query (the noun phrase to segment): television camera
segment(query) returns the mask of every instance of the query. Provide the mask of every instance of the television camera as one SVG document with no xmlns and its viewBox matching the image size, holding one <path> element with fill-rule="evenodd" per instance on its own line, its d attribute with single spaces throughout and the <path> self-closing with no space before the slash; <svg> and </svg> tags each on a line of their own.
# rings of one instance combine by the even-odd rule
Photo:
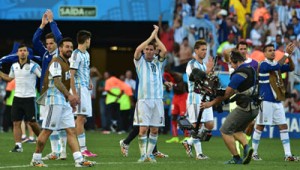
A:
<svg viewBox="0 0 300 170">
<path fill-rule="evenodd" d="M 193 68 L 192 72 L 189 77 L 190 81 L 194 82 L 194 92 L 203 96 L 202 98 L 202 102 L 206 102 L 207 98 L 207 95 L 211 99 L 212 99 L 218 96 L 223 96 L 225 92 L 225 90 L 221 88 L 220 82 L 218 76 L 213 74 L 207 74 L 199 69 L 197 68 Z M 196 124 L 196 127 L 193 126 L 186 117 L 181 117 L 179 121 L 178 122 L 180 129 L 185 130 L 189 130 L 191 131 L 191 135 L 195 138 L 199 138 L 201 142 L 202 141 L 209 141 L 212 135 L 210 130 L 204 129 L 204 127 L 202 131 L 199 131 L 199 127 L 202 115 L 204 109 L 200 109 Z"/>
</svg>

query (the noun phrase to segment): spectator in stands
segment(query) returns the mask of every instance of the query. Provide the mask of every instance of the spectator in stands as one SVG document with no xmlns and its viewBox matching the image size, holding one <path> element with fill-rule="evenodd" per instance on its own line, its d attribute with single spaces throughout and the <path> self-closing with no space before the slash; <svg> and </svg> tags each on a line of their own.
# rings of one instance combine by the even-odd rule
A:
<svg viewBox="0 0 300 170">
<path fill-rule="evenodd" d="M 279 20 L 278 13 L 279 12 L 275 11 L 273 13 L 272 20 L 268 27 L 268 28 L 270 31 L 270 35 L 275 39 L 276 36 L 279 35 L 283 35 L 287 30 L 287 29 L 284 23 Z"/>
<path fill-rule="evenodd" d="M 188 61 L 192 59 L 192 55 L 193 51 L 189 44 L 189 42 L 188 37 L 184 37 L 186 38 L 183 38 L 183 40 L 180 46 L 179 56 L 180 62 L 180 64 L 184 64 L 188 62 Z"/>
<path fill-rule="evenodd" d="M 263 17 L 264 18 L 264 22 L 266 25 L 271 17 L 269 12 L 265 7 L 265 5 L 264 0 L 258 0 L 258 5 L 257 10 L 256 8 L 253 12 L 253 21 L 258 22 L 260 17 Z"/>
</svg>

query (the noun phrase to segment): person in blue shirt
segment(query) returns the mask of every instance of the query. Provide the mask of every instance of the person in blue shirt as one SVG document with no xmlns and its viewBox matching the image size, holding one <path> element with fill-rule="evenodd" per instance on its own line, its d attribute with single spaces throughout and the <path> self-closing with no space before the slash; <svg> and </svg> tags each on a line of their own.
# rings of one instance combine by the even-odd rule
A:
<svg viewBox="0 0 300 170">
<path fill-rule="evenodd" d="M 252 146 L 254 150 L 253 156 L 252 156 L 254 160 L 262 160 L 258 154 L 258 148 L 261 136 L 265 126 L 268 125 L 278 125 L 280 132 L 280 138 L 283 146 L 284 152 L 284 161 L 298 161 L 298 158 L 293 156 L 291 152 L 288 130 L 287 122 L 283 105 L 282 101 L 286 100 L 285 99 L 285 90 L 286 88 L 281 77 L 281 72 L 289 72 L 293 71 L 295 66 L 291 57 L 290 57 L 293 52 L 295 45 L 291 43 L 286 46 L 286 52 L 282 58 L 278 62 L 274 60 L 275 56 L 275 49 L 273 44 L 269 44 L 264 47 L 264 54 L 267 59 L 261 62 L 258 70 L 259 76 L 259 92 L 262 97 L 262 108 L 259 112 L 258 116 L 256 120 L 256 127 L 254 133 L 253 132 Z M 286 64 L 286 60 L 288 61 Z"/>
<path fill-rule="evenodd" d="M 235 70 L 231 75 L 230 81 L 227 88 L 226 88 L 224 96 L 219 96 L 212 101 L 208 102 L 201 103 L 201 108 L 205 109 L 218 104 L 222 101 L 229 98 L 235 94 L 236 94 L 235 100 L 237 104 L 236 108 L 230 112 L 225 121 L 220 129 L 223 139 L 233 158 L 225 164 L 249 164 L 251 160 L 252 156 L 253 150 L 248 144 L 246 137 L 243 133 L 249 123 L 254 120 L 258 113 L 258 101 L 256 96 L 257 92 L 256 77 L 255 70 L 244 62 L 245 58 L 241 53 L 236 50 L 231 52 L 229 62 Z M 237 140 L 243 145 L 244 149 L 244 156 L 245 157 L 241 158 L 237 151 L 235 140 Z"/>
</svg>

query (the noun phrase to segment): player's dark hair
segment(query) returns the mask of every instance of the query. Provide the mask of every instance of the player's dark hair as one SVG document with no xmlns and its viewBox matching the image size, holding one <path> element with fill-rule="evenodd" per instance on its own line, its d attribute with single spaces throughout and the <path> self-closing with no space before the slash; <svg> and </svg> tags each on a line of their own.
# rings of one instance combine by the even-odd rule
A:
<svg viewBox="0 0 300 170">
<path fill-rule="evenodd" d="M 204 40 L 200 40 L 196 41 L 196 42 L 194 46 L 194 49 L 198 49 L 199 47 L 203 45 L 207 45 L 206 41 Z"/>
<path fill-rule="evenodd" d="M 69 37 L 66 37 L 62 39 L 59 43 L 59 47 L 63 47 L 63 43 L 66 42 L 72 42 L 73 44 L 73 39 Z"/>
<path fill-rule="evenodd" d="M 91 32 L 90 32 L 86 30 L 80 30 L 79 32 L 78 30 L 77 37 L 77 43 L 79 44 L 83 44 L 87 39 L 91 38 L 92 35 Z"/>
<path fill-rule="evenodd" d="M 45 35 L 45 39 L 55 39 L 54 34 L 53 33 L 49 33 Z"/>
<path fill-rule="evenodd" d="M 274 47 L 274 45 L 272 44 L 268 44 L 263 47 L 263 52 L 265 52 L 265 50 L 269 47 Z"/>
</svg>

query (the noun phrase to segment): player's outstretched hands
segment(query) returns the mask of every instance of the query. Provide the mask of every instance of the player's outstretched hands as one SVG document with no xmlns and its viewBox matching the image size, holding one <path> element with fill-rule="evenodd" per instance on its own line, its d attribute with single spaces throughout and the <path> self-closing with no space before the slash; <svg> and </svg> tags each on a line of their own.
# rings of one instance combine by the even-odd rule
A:
<svg viewBox="0 0 300 170">
<path fill-rule="evenodd" d="M 48 8 L 46 12 L 48 21 L 51 22 L 53 21 L 53 12 L 49 9 Z"/>
<path fill-rule="evenodd" d="M 286 48 L 286 52 L 290 55 L 293 53 L 295 46 L 293 43 L 289 43 Z"/>
</svg>

